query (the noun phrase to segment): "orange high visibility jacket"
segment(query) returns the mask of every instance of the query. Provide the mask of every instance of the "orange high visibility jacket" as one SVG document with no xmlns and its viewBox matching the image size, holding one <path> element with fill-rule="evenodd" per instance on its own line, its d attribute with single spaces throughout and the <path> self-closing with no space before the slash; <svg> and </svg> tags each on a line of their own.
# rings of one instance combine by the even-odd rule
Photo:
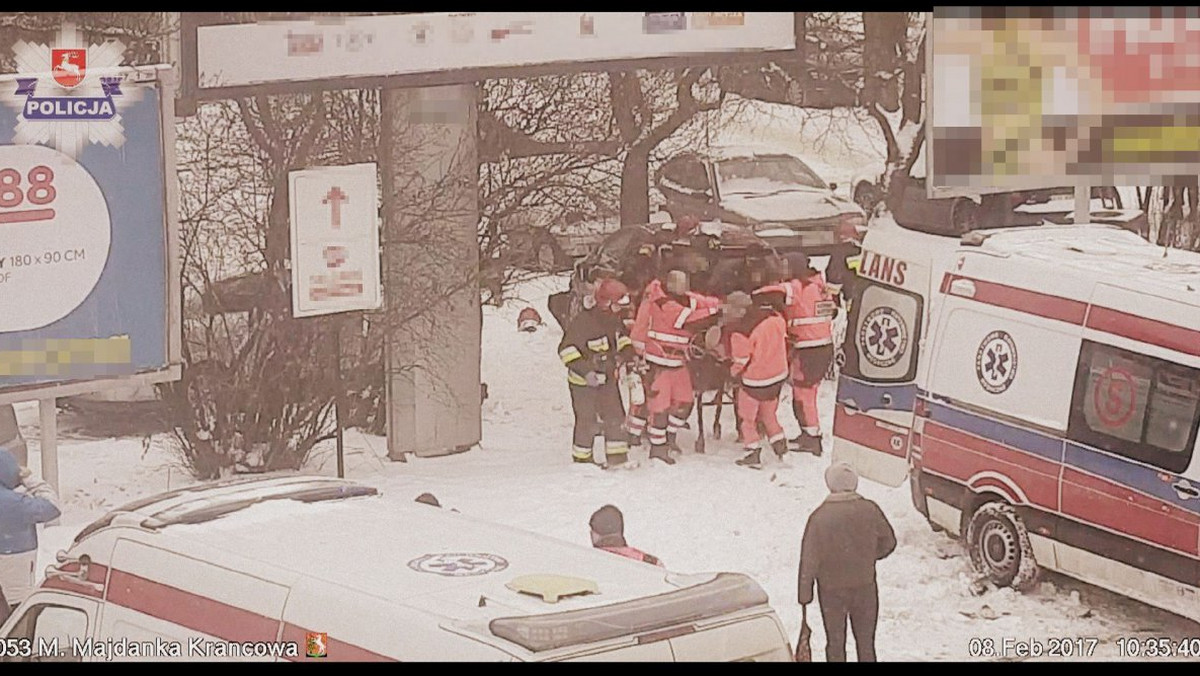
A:
<svg viewBox="0 0 1200 676">
<path fill-rule="evenodd" d="M 765 318 L 758 322 L 748 334 L 737 332 L 732 333 L 730 340 L 732 355 L 731 375 L 741 378 L 742 385 L 748 387 L 764 387 L 785 381 L 789 375 L 787 352 L 787 329 L 784 318 L 773 311 Z"/>
<path fill-rule="evenodd" d="M 646 289 L 631 332 L 632 345 L 649 363 L 670 368 L 683 367 L 688 358 L 688 348 L 692 335 L 692 326 L 719 313 L 720 299 L 693 292 L 688 294 L 688 304 L 684 305 L 673 299 L 667 294 L 658 280 L 653 280 Z"/>
<path fill-rule="evenodd" d="M 806 282 L 794 279 L 764 288 L 764 290 L 782 290 L 785 298 L 784 317 L 786 321 L 789 340 L 794 348 L 815 347 L 832 344 L 832 320 L 836 305 L 826 284 L 823 274 L 815 274 Z"/>
</svg>

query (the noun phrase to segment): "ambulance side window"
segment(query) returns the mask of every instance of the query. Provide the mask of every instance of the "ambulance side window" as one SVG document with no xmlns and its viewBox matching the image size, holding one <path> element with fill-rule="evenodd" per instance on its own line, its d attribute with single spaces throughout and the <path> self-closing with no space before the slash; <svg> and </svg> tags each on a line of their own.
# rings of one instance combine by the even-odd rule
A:
<svg viewBox="0 0 1200 676">
<path fill-rule="evenodd" d="M 1072 440 L 1143 462 L 1173 473 L 1181 473 L 1187 468 L 1194 448 L 1200 411 L 1200 370 L 1106 345 L 1084 341 L 1077 370 L 1069 431 Z"/>
<path fill-rule="evenodd" d="M 848 376 L 878 382 L 901 382 L 914 380 L 916 374 L 919 338 L 921 334 L 922 299 L 917 295 L 857 278 L 845 347 L 847 359 L 846 370 Z"/>
</svg>

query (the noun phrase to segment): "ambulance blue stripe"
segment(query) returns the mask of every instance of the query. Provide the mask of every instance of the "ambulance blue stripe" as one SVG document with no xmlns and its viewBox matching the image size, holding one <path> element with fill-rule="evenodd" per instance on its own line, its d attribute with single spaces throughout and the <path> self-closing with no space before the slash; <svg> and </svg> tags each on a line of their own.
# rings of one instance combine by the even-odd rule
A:
<svg viewBox="0 0 1200 676">
<path fill-rule="evenodd" d="M 909 383 L 881 384 L 861 381 L 842 375 L 839 379 L 837 394 L 837 402 L 842 403 L 852 398 L 860 410 L 865 411 L 888 408 L 892 410 L 913 411 L 918 391 L 916 385 Z M 883 405 L 882 398 L 884 394 L 891 394 L 893 401 L 889 408 Z"/>
<path fill-rule="evenodd" d="M 927 400 L 929 407 L 929 418 L 937 423 L 1022 451 L 1033 454 L 1051 461 L 1061 463 L 1064 457 L 1063 440 L 1054 437 L 1011 425 L 961 410 L 935 401 Z"/>
<path fill-rule="evenodd" d="M 1036 432 L 967 412 L 927 399 L 931 421 L 1031 454 L 1104 479 L 1193 513 L 1200 514 L 1200 501 L 1180 499 L 1171 486 L 1177 479 L 1178 475 L 1114 456 L 1097 449 Z M 1171 476 L 1171 481 L 1162 481 L 1160 474 Z"/>
<path fill-rule="evenodd" d="M 1200 514 L 1200 506 L 1195 499 L 1181 500 L 1172 487 L 1177 480 L 1178 475 L 1118 458 L 1093 448 L 1067 441 L 1066 460 L 1068 466 L 1108 480 L 1168 503 L 1181 509 Z M 1162 481 L 1160 474 L 1171 477 L 1169 481 Z"/>
</svg>

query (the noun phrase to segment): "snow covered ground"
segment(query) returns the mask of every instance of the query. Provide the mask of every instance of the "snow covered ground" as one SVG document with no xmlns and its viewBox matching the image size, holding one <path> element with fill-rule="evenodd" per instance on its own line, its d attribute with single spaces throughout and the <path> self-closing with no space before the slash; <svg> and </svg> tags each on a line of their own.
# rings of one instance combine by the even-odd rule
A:
<svg viewBox="0 0 1200 676">
<path fill-rule="evenodd" d="M 748 573 L 763 585 L 792 636 L 799 630 L 799 608 L 795 601 L 800 538 L 805 520 L 827 493 L 821 477 L 829 457 L 793 456 L 781 465 L 772 458 L 760 472 L 733 465 L 740 453 L 730 435 L 709 445 L 708 455 L 687 454 L 672 468 L 643 463 L 634 469 L 611 472 L 571 463 L 569 449 L 571 420 L 567 387 L 555 348 L 561 332 L 551 324 L 535 333 L 516 332 L 516 314 L 528 303 L 548 318 L 545 297 L 566 282 L 554 277 L 528 283 L 506 308 L 485 308 L 483 374 L 491 395 L 484 407 L 484 441 L 479 449 L 455 456 L 398 463 L 387 461 L 385 439 L 349 433 L 347 475 L 397 497 L 433 492 L 443 504 L 466 513 L 585 545 L 589 544 L 587 518 L 604 503 L 615 503 L 625 512 L 629 542 L 662 558 L 670 569 L 682 572 L 729 570 Z M 880 504 L 897 531 L 897 551 L 879 565 L 881 608 L 877 645 L 882 660 L 971 660 L 971 638 L 1042 640 L 1052 637 L 1099 639 L 1094 659 L 1118 659 L 1116 638 L 1129 636 L 1198 636 L 1198 625 L 1063 577 L 1049 577 L 1035 593 L 1023 595 L 996 589 L 977 597 L 969 593 L 970 564 L 953 539 L 933 532 L 911 505 L 907 485 L 893 490 L 864 482 L 859 491 Z M 64 517 L 43 533 L 40 570 L 91 520 L 130 500 L 192 482 L 174 463 L 165 436 L 150 439 L 62 440 L 60 446 Z M 30 443 L 31 463 L 38 467 L 36 406 L 21 406 L 18 412 Z M 312 473 L 335 474 L 332 444 L 314 457 Z M 824 631 L 815 615 L 813 646 L 818 661 L 824 653 Z M 821 394 L 826 416 L 832 415 L 832 386 Z M 732 431 L 732 411 L 726 411 L 725 429 Z"/>
</svg>

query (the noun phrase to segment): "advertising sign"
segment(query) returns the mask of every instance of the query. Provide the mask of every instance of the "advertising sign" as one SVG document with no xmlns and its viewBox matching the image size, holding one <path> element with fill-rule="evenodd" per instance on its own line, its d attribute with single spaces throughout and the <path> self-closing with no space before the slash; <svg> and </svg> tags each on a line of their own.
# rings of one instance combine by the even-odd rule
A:
<svg viewBox="0 0 1200 676">
<path fill-rule="evenodd" d="M 323 167 L 291 172 L 289 176 L 289 195 L 291 234 L 293 317 L 307 317 L 348 311 L 380 309 L 382 301 L 378 220 L 377 166 L 373 163 L 333 167 Z"/>
<path fill-rule="evenodd" d="M 158 81 L 159 71 L 120 69 L 122 46 L 115 43 L 87 46 L 72 28 L 66 27 L 52 46 L 19 42 L 15 49 L 21 73 L 0 77 L 0 402 L 104 390 L 108 382 L 160 382 L 178 378 L 178 280 L 172 248 L 175 242 L 174 217 L 168 217 L 168 176 L 173 177 L 173 160 L 164 155 L 165 139 L 163 104 L 171 102 Z"/>
<path fill-rule="evenodd" d="M 930 46 L 931 126 L 928 177 L 932 197 L 949 196 L 968 186 L 972 192 L 1070 185 L 1174 185 L 1200 174 L 1200 11 L 1194 7 L 988 8 L 937 8 L 933 14 Z"/>
<path fill-rule="evenodd" d="M 481 79 L 472 69 L 488 69 L 491 77 L 500 77 L 499 69 L 552 64 L 649 59 L 723 53 L 795 49 L 793 12 L 602 12 L 413 13 L 285 22 L 199 26 L 196 39 L 197 78 L 200 91 L 274 83 L 425 74 L 464 70 L 463 83 Z"/>
</svg>

